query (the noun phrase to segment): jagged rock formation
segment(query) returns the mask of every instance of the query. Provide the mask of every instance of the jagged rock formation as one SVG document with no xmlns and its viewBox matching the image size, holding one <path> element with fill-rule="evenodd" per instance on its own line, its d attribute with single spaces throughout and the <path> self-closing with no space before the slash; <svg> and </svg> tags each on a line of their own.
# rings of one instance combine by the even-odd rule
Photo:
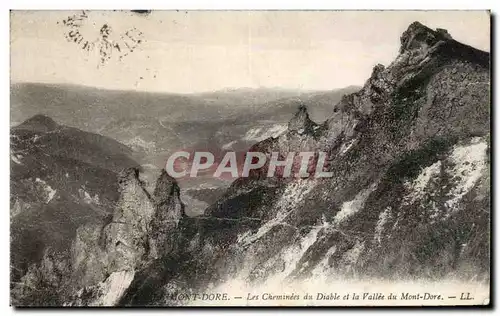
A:
<svg viewBox="0 0 500 316">
<path fill-rule="evenodd" d="M 158 250 L 162 251 L 171 246 L 167 238 L 169 231 L 175 229 L 175 223 L 183 214 L 183 206 L 180 201 L 177 184 L 163 172 L 157 179 L 158 184 L 152 198 L 139 177 L 137 165 L 129 156 L 131 152 L 129 148 L 111 139 L 58 124 L 48 117 L 41 115 L 36 115 L 12 129 L 11 134 L 12 201 L 11 226 L 12 303 L 16 305 L 61 305 L 65 303 L 76 304 L 107 305 L 116 303 L 120 295 L 120 286 L 125 290 L 134 276 L 134 270 L 156 258 Z M 155 237 L 152 231 L 162 234 Z"/>
<path fill-rule="evenodd" d="M 256 144 L 250 150 L 268 154 L 276 150 L 283 156 L 290 152 L 309 151 L 324 151 L 328 153 L 327 171 L 333 172 L 333 178 L 279 179 L 263 177 L 263 170 L 234 182 L 228 190 L 198 218 L 185 217 L 176 182 L 162 173 L 151 196 L 143 187 L 135 170 L 129 170 L 120 177 L 118 204 L 105 224 L 80 227 L 68 259 L 56 258 L 59 253 L 46 252 L 41 264 L 32 267 L 21 283 L 25 291 L 20 297 L 34 298 L 27 285 L 40 284 L 65 290 L 53 291 L 54 302 L 78 305 L 174 305 L 180 302 L 171 299 L 176 292 L 188 293 L 220 288 L 236 280 L 249 287 L 265 284 L 285 284 L 298 280 L 320 279 L 324 284 L 335 278 L 378 278 L 388 280 L 449 278 L 487 282 L 489 277 L 490 165 L 490 97 L 489 54 L 457 42 L 444 30 L 434 31 L 415 21 L 402 36 L 399 56 L 388 66 L 377 65 L 361 90 L 346 96 L 333 107 L 333 115 L 320 126 L 310 120 L 305 105 L 301 105 L 284 133 Z M 72 271 L 71 275 L 60 272 L 65 269 Z"/>
<path fill-rule="evenodd" d="M 309 118 L 309 115 L 307 111 L 307 107 L 305 105 L 301 104 L 300 103 L 298 110 L 293 118 L 289 121 L 288 126 L 288 131 L 295 131 L 299 133 L 308 133 L 312 132 L 317 125 Z"/>
<path fill-rule="evenodd" d="M 175 249 L 177 225 L 184 215 L 183 206 L 179 198 L 179 189 L 176 182 L 164 172 L 158 178 L 153 197 L 147 192 L 139 178 L 139 171 L 135 168 L 123 170 L 119 177 L 119 198 L 112 214 L 102 222 L 97 221 L 79 227 L 75 238 L 70 249 L 66 251 L 56 251 L 48 248 L 40 263 L 32 265 L 28 272 L 14 288 L 13 295 L 22 305 L 113 305 L 117 303 L 132 281 L 136 272 L 146 267 L 159 256 L 169 255 L 168 249 Z M 40 291 L 49 296 L 40 295 Z"/>
</svg>

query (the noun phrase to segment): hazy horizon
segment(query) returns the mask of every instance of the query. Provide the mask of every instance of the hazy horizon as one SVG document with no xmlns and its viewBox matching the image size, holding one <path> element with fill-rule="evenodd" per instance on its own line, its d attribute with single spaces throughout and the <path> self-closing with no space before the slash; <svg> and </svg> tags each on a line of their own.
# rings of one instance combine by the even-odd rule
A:
<svg viewBox="0 0 500 316">
<path fill-rule="evenodd" d="M 211 90 L 187 92 L 163 91 L 154 91 L 131 89 L 125 89 L 101 87 L 76 83 L 52 82 L 19 81 L 11 81 L 9 86 L 20 85 L 30 85 L 28 84 L 61 87 L 73 87 L 85 89 L 93 89 L 107 91 L 134 92 L 142 93 L 161 94 L 193 95 L 197 95 L 224 92 L 232 92 L 245 90 L 249 90 L 253 91 L 262 90 L 289 92 L 311 93 L 309 94 L 328 92 L 352 88 L 361 88 L 363 84 L 357 85 L 348 85 L 343 87 L 321 90 L 316 90 L 296 88 L 289 88 L 276 86 L 274 87 L 250 87 L 246 86 L 238 87 L 223 87 L 216 90 Z"/>
<path fill-rule="evenodd" d="M 396 57 L 400 45 L 399 38 L 411 22 L 418 21 L 430 27 L 447 29 L 454 39 L 482 50 L 490 51 L 490 16 L 488 11 L 230 11 L 154 11 L 146 15 L 123 11 L 86 11 L 85 19 L 79 20 L 79 28 L 70 28 L 62 22 L 72 15 L 78 15 L 82 11 L 11 11 L 11 83 L 71 84 L 110 90 L 124 90 L 187 94 L 194 94 L 244 88 L 255 89 L 278 89 L 298 91 L 329 91 L 351 86 L 362 86 L 371 73 L 372 67 L 379 63 L 387 65 Z M 111 30 L 108 37 L 110 44 L 121 43 L 121 50 L 108 50 L 107 60 L 100 62 L 99 47 L 90 52 L 83 50 L 81 43 L 71 42 L 66 39 L 68 33 L 78 31 L 84 41 L 99 43 L 104 25 Z M 124 35 L 131 30 L 140 43 L 125 52 Z"/>
</svg>

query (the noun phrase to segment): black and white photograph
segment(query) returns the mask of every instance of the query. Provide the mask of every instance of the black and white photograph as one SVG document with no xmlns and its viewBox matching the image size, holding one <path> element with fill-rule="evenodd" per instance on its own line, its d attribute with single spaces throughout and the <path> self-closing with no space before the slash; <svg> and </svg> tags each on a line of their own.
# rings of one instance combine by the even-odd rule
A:
<svg viewBox="0 0 500 316">
<path fill-rule="evenodd" d="M 486 10 L 410 11 L 356 10 L 10 10 L 10 305 L 17 307 L 252 307 L 490 306 L 492 165 L 491 12 Z"/>
</svg>

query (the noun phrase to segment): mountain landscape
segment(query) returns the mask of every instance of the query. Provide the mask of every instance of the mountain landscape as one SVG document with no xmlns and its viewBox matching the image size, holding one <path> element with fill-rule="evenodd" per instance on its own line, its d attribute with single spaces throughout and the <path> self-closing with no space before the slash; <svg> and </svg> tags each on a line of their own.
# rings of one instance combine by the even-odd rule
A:
<svg viewBox="0 0 500 316">
<path fill-rule="evenodd" d="M 293 115 L 299 103 L 308 99 L 312 105 L 310 110 L 319 119 L 324 120 L 332 111 L 333 107 L 343 95 L 361 89 L 353 86 L 338 90 L 315 92 L 301 92 L 289 90 L 265 88 L 257 89 L 243 88 L 196 94 L 169 94 L 127 91 L 112 91 L 72 85 L 55 85 L 31 83 L 12 84 L 11 91 L 11 124 L 14 128 L 21 122 L 39 114 L 44 115 L 62 124 L 115 139 L 131 149 L 129 156 L 154 174 L 163 168 L 168 157 L 174 152 L 180 150 L 204 150 L 216 153 L 229 150 L 242 151 L 260 141 L 283 132 L 288 121 Z M 210 192 L 216 193 L 229 186 L 230 181 L 201 177 L 194 179 L 186 179 L 180 182 L 188 208 L 187 213 L 199 215 L 208 204 L 204 201 L 197 200 L 192 196 L 199 190 L 203 190 L 205 196 Z"/>
<path fill-rule="evenodd" d="M 130 91 L 115 91 L 72 85 L 54 85 L 34 83 L 19 83 L 11 85 L 11 126 L 15 126 L 34 115 L 43 114 L 62 124 L 111 137 L 145 154 L 143 160 L 150 164 L 155 153 L 164 154 L 186 147 L 215 146 L 221 147 L 232 141 L 244 142 L 240 147 L 265 139 L 267 129 L 280 127 L 286 124 L 301 101 L 312 100 L 311 112 L 318 120 L 325 119 L 325 113 L 331 113 L 334 104 L 338 102 L 343 95 L 361 89 L 355 86 L 330 91 L 306 92 L 276 89 L 237 89 L 195 94 L 172 94 Z M 263 130 L 251 132 L 252 128 Z"/>
<path fill-rule="evenodd" d="M 487 289 L 490 281 L 490 201 L 491 197 L 490 134 L 490 54 L 454 40 L 445 29 L 433 30 L 416 21 L 401 35 L 399 54 L 389 66 L 376 65 L 363 86 L 322 92 L 239 89 L 192 95 L 171 95 L 99 90 L 85 87 L 26 84 L 12 86 L 11 173 L 11 299 L 14 306 L 165 306 L 201 304 L 179 298 L 179 294 L 249 292 L 256 290 L 298 293 L 305 291 L 332 291 L 329 285 L 380 282 L 449 282 L 474 284 L 478 289 Z M 174 180 L 162 168 L 168 154 L 180 149 L 199 150 L 207 148 L 213 151 L 236 150 L 266 153 L 328 152 L 327 171 L 334 173 L 332 178 L 266 178 L 267 165 L 247 177 L 229 181 L 201 178 L 184 182 Z M 243 305 L 232 297 L 229 305 Z M 272 304 L 290 304 L 276 299 Z"/>
</svg>

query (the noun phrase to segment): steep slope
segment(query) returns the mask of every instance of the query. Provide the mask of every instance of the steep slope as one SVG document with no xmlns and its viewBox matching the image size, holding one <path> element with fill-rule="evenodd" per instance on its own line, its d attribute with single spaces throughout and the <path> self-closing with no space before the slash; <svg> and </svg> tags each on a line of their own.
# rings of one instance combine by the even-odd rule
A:
<svg viewBox="0 0 500 316">
<path fill-rule="evenodd" d="M 320 126 L 310 121 L 302 106 L 285 133 L 257 144 L 250 151 L 272 152 L 323 151 L 329 152 L 328 170 L 334 173 L 333 178 L 292 180 L 264 178 L 257 173 L 252 177 L 235 181 L 223 197 L 206 210 L 206 217 L 182 221 L 185 241 L 179 239 L 180 247 L 189 250 L 183 255 L 184 263 L 177 262 L 177 268 L 153 283 L 145 279 L 139 281 L 148 285 L 147 294 L 134 286 L 121 304 L 175 304 L 170 295 L 178 291 L 230 288 L 236 281 L 249 288 L 264 284 L 283 285 L 296 280 L 311 280 L 319 277 L 323 283 L 336 278 L 366 278 L 434 280 L 447 278 L 488 282 L 489 275 L 489 216 L 490 212 L 489 145 L 490 120 L 489 77 L 489 54 L 452 40 L 444 31 L 434 31 L 416 22 L 401 36 L 401 52 L 389 67 L 379 65 L 374 68 L 372 75 L 360 91 L 345 97 L 335 106 L 333 116 Z"/>
<path fill-rule="evenodd" d="M 414 22 L 402 36 L 400 54 L 389 67 L 376 66 L 371 77 L 360 92 L 346 96 L 335 108 L 335 114 L 326 122 L 319 138 L 311 129 L 297 142 L 295 130 L 290 128 L 288 132 L 265 147 L 283 152 L 302 151 L 315 143 L 317 149 L 329 152 L 333 179 L 297 180 L 278 184 L 264 196 L 255 195 L 250 205 L 243 202 L 241 194 L 229 193 L 232 199 L 220 201 L 209 210 L 210 214 L 227 214 L 228 206 L 237 204 L 238 213 L 251 217 L 264 218 L 267 222 L 256 231 L 249 231 L 244 240 L 250 240 L 253 247 L 263 252 L 257 258 L 254 269 L 264 263 L 269 265 L 274 253 L 268 250 L 270 243 L 276 244 L 276 240 L 265 236 L 292 234 L 285 240 L 303 240 L 319 226 L 318 238 L 287 276 L 307 275 L 332 246 L 336 247 L 335 254 L 326 259 L 333 271 L 347 271 L 356 274 L 378 274 L 389 278 L 398 275 L 422 277 L 456 273 L 463 264 L 462 277 L 486 276 L 488 263 L 489 165 L 488 161 L 490 104 L 489 95 L 489 55 L 454 41 L 446 35 Z M 245 183 L 245 196 L 262 188 Z M 346 266 L 345 260 L 354 250 L 357 259 Z M 377 238 L 388 227 L 385 243 Z M 269 239 L 260 246 L 254 246 L 264 239 Z M 281 244 L 280 249 L 286 249 L 287 244 Z M 235 184 L 233 191 L 241 190 Z"/>
</svg>

